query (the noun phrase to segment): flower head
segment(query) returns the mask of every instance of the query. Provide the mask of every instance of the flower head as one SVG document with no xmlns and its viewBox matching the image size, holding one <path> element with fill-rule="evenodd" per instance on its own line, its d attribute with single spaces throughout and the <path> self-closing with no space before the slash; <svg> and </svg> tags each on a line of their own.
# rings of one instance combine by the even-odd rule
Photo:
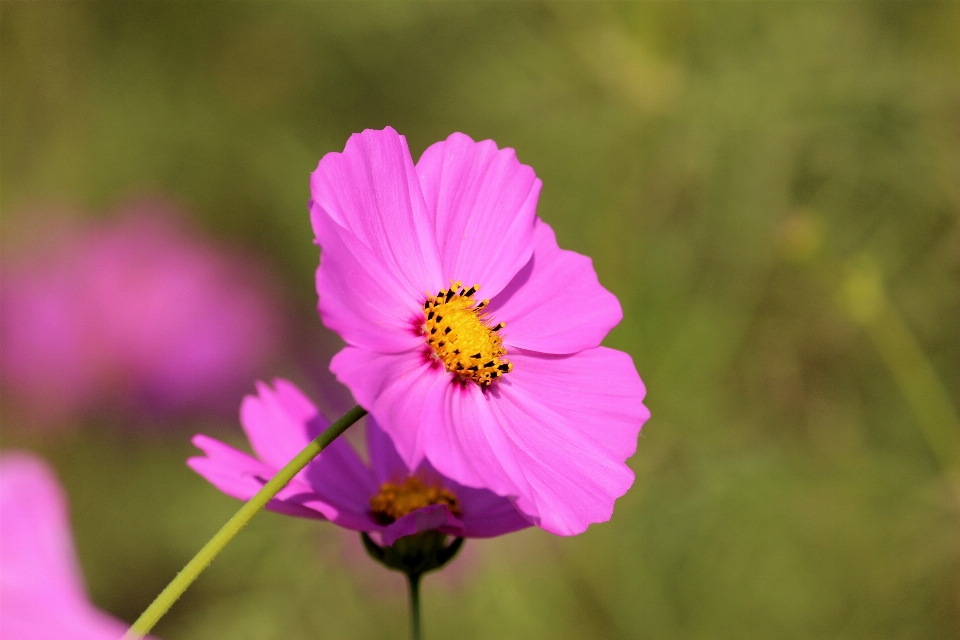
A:
<svg viewBox="0 0 960 640">
<path fill-rule="evenodd" d="M 389 437 L 379 428 L 375 420 L 367 418 L 366 435 L 370 465 L 365 463 L 343 437 L 334 441 L 267 504 L 267 508 L 284 514 L 327 520 L 351 530 L 378 533 L 383 545 L 390 546 L 399 538 L 433 530 L 459 537 L 490 537 L 522 529 L 530 524 L 509 501 L 486 490 L 465 487 L 441 475 L 426 461 L 411 469 L 398 455 Z M 221 491 L 242 501 L 251 498 L 271 477 L 330 424 L 292 383 L 277 379 L 272 389 L 261 382 L 257 396 L 247 396 L 241 408 L 241 422 L 256 456 L 250 456 L 206 435 L 196 435 L 193 442 L 206 456 L 190 458 L 187 464 Z"/>
<path fill-rule="evenodd" d="M 4 260 L 4 286 L 0 303 L 0 372 L 4 386 L 31 416 L 47 423 L 115 405 L 159 413 L 218 410 L 235 406 L 248 383 L 279 346 L 279 319 L 274 302 L 247 261 L 222 251 L 187 231 L 169 206 L 147 202 L 124 209 L 115 220 L 67 227 L 61 224 L 49 225 L 45 240 L 23 256 Z"/>
<path fill-rule="evenodd" d="M 123 623 L 96 609 L 88 600 L 73 547 L 64 497 L 53 473 L 43 461 L 29 453 L 9 452 L 0 457 L 0 637 L 19 640 L 118 640 L 127 629 Z"/>
<path fill-rule="evenodd" d="M 541 184 L 531 168 L 518 162 L 512 149 L 500 149 L 491 141 L 476 142 L 460 133 L 429 147 L 414 166 L 405 139 L 390 128 L 352 135 L 343 152 L 324 155 L 311 179 L 311 221 L 322 252 L 317 277 L 320 317 L 348 343 L 334 358 L 330 368 L 393 439 L 405 464 L 414 469 L 426 459 L 441 473 L 468 487 L 484 487 L 511 499 L 544 530 L 566 535 L 580 533 L 591 523 L 610 519 L 614 501 L 632 485 L 634 475 L 624 463 L 635 451 L 638 432 L 650 414 L 642 403 L 645 390 L 629 355 L 598 346 L 622 315 L 618 299 L 600 285 L 589 258 L 559 248 L 552 229 L 535 215 Z"/>
</svg>

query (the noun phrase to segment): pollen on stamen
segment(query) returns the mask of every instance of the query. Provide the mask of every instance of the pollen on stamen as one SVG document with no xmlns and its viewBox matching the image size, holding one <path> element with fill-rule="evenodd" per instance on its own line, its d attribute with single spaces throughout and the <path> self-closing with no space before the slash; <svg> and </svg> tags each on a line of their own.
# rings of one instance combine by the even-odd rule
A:
<svg viewBox="0 0 960 640">
<path fill-rule="evenodd" d="M 381 486 L 379 491 L 370 501 L 371 512 L 375 520 L 380 524 L 385 525 L 391 523 L 413 511 L 435 504 L 445 504 L 453 515 L 457 517 L 461 515 L 460 504 L 455 494 L 447 488 L 438 485 L 428 484 L 417 477 L 411 476 L 401 484 L 389 482 L 384 482 Z"/>
<path fill-rule="evenodd" d="M 488 322 L 488 313 L 481 311 L 488 305 L 489 300 L 475 301 L 472 296 L 481 288 L 476 283 L 466 290 L 460 282 L 453 282 L 449 288 L 428 296 L 424 304 L 424 322 L 422 332 L 432 350 L 433 356 L 444 363 L 447 370 L 455 374 L 464 384 L 470 379 L 484 388 L 513 369 L 512 365 L 502 357 L 507 355 L 500 332 L 505 324 Z"/>
</svg>

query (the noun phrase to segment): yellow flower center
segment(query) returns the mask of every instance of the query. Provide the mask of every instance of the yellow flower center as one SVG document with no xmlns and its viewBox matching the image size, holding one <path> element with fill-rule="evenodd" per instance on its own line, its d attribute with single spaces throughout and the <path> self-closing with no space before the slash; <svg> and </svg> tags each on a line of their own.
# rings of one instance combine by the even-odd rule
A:
<svg viewBox="0 0 960 640">
<path fill-rule="evenodd" d="M 493 381 L 512 370 L 512 364 L 500 358 L 506 354 L 499 331 L 505 326 L 502 322 L 491 327 L 483 310 L 490 300 L 474 301 L 473 297 L 480 285 L 474 285 L 467 291 L 460 282 L 454 282 L 449 289 L 440 291 L 436 296 L 429 296 L 424 304 L 425 320 L 423 330 L 436 358 L 443 362 L 447 370 L 459 377 L 462 382 L 472 380 L 482 386 L 489 386 Z"/>
<path fill-rule="evenodd" d="M 370 500 L 371 511 L 375 520 L 381 524 L 389 524 L 406 515 L 418 509 L 437 504 L 446 504 L 452 514 L 459 517 L 461 513 L 458 499 L 452 492 L 442 486 L 428 485 L 416 477 L 410 477 L 402 484 L 387 482 L 382 484 L 379 493 Z"/>
</svg>

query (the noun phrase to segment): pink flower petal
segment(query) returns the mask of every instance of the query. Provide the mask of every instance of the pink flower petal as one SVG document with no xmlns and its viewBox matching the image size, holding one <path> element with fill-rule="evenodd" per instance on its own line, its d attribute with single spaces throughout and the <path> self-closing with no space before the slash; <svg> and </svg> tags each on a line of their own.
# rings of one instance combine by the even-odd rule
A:
<svg viewBox="0 0 960 640">
<path fill-rule="evenodd" d="M 431 466 L 423 459 L 426 451 L 432 460 L 443 459 L 447 466 L 441 473 L 450 478 L 455 478 L 462 484 L 486 487 L 498 493 L 517 495 L 515 483 L 507 480 L 492 486 L 489 481 L 509 476 L 503 466 L 514 461 L 499 458 L 489 440 L 496 440 L 498 448 L 507 446 L 500 431 L 486 428 L 493 420 L 488 408 L 480 400 L 482 393 L 476 385 L 460 386 L 442 367 L 419 352 L 403 354 L 380 354 L 352 347 L 347 347 L 334 357 L 330 367 L 339 380 L 350 387 L 360 405 L 368 408 L 373 418 L 368 424 L 378 425 L 391 437 L 392 445 L 371 432 L 371 459 L 375 472 L 385 476 L 386 472 L 377 468 L 386 460 L 392 472 L 399 472 L 405 477 L 409 469 L 425 470 L 420 464 Z M 401 460 L 402 469 L 385 450 L 394 448 Z M 522 471 L 512 466 L 510 473 L 517 476 Z M 457 414 L 456 421 L 449 417 L 451 413 Z"/>
<path fill-rule="evenodd" d="M 377 492 L 379 487 L 372 472 L 364 463 L 345 439 L 339 438 L 332 443 L 313 461 L 305 469 L 305 478 L 309 483 L 317 501 L 334 507 L 337 511 L 337 517 L 329 518 L 337 524 L 351 529 L 368 531 L 378 528 L 370 514 L 370 500 Z"/>
<path fill-rule="evenodd" d="M 27 453 L 6 452 L 0 460 L 0 637 L 21 640 L 116 640 L 126 631 L 126 625 L 99 611 L 88 601 L 76 558 L 67 518 L 66 504 L 52 471 L 39 459 Z"/>
<path fill-rule="evenodd" d="M 609 520 L 615 500 L 633 484 L 633 474 L 623 461 L 634 451 L 637 434 L 648 414 L 639 400 L 642 389 L 628 356 L 608 349 L 594 349 L 570 356 L 544 356 L 517 352 L 513 372 L 485 392 L 472 385 L 451 387 L 446 399 L 446 421 L 436 425 L 425 423 L 423 441 L 427 458 L 441 473 L 467 486 L 486 487 L 503 496 L 514 496 L 519 509 L 546 530 L 561 535 L 574 535 L 583 532 L 589 524 Z M 605 402 L 627 405 L 603 408 Z M 599 419 L 590 416 L 590 410 L 599 412 Z"/>
<path fill-rule="evenodd" d="M 189 465 L 224 493 L 246 501 L 305 447 L 328 423 L 312 403 L 292 383 L 277 379 L 275 391 L 262 384 L 258 385 L 259 395 L 246 397 L 241 413 L 242 422 L 259 460 L 203 435 L 196 436 L 193 443 L 208 455 L 188 460 Z M 377 528 L 369 513 L 369 499 L 377 490 L 377 483 L 372 473 L 345 439 L 337 439 L 305 467 L 267 506 L 273 510 L 304 517 L 323 517 L 348 528 L 368 530 Z"/>
<path fill-rule="evenodd" d="M 3 456 L 0 471 L 0 519 L 3 534 L 0 538 L 0 560 L 3 570 L 0 574 L 0 582 L 6 591 L 8 586 L 59 602 L 78 603 L 87 600 L 74 550 L 68 522 L 65 499 L 51 470 L 40 460 L 26 453 L 10 453 Z"/>
<path fill-rule="evenodd" d="M 488 490 L 470 488 L 449 480 L 437 472 L 427 460 L 423 460 L 414 475 L 439 482 L 454 493 L 460 503 L 462 514 L 458 519 L 451 516 L 446 520 L 440 519 L 435 526 L 426 526 L 426 521 L 422 517 L 417 521 L 422 528 L 412 528 L 406 521 L 409 516 L 401 519 L 387 527 L 385 534 L 393 540 L 400 536 L 435 528 L 450 534 L 479 538 L 496 536 L 526 528 L 531 524 L 516 508 L 509 499 L 501 497 Z M 402 482 L 410 475 L 410 471 L 397 452 L 389 437 L 370 415 L 367 420 L 367 439 L 372 469 L 380 481 Z"/>
<path fill-rule="evenodd" d="M 414 511 L 400 518 L 384 528 L 381 534 L 382 545 L 390 546 L 399 538 L 405 536 L 432 530 L 437 530 L 455 536 L 461 536 L 465 535 L 463 524 L 454 516 L 450 512 L 447 506 L 443 504 L 435 504 Z"/>
<path fill-rule="evenodd" d="M 608 332 L 622 320 L 622 310 L 616 297 L 600 285 L 590 258 L 571 251 L 561 250 L 557 244 L 554 232 L 545 222 L 538 221 L 536 227 L 536 247 L 531 259 L 501 293 L 492 299 L 488 308 L 492 316 L 506 325 L 503 334 L 505 345 L 547 353 L 571 353 L 598 346 Z"/>
<path fill-rule="evenodd" d="M 499 427 L 488 395 L 475 384 L 470 383 L 466 385 L 450 384 L 445 387 L 441 406 L 432 414 L 434 418 L 421 424 L 424 455 L 439 472 L 463 485 L 488 489 L 501 496 L 514 497 L 529 494 L 532 490 L 523 479 L 523 470 L 510 451 L 512 446 L 503 429 Z"/>
<path fill-rule="evenodd" d="M 463 533 L 457 534 L 475 538 L 491 537 L 512 532 L 531 526 L 529 519 L 519 512 L 510 499 L 502 497 L 485 488 L 481 489 L 472 488 L 453 481 L 437 471 L 428 459 L 424 459 L 416 471 L 415 475 L 432 483 L 439 483 L 453 493 L 459 501 L 462 514 L 458 517 L 463 527 Z"/>
<path fill-rule="evenodd" d="M 128 626 L 88 604 L 83 608 L 75 611 L 68 611 L 46 602 L 42 603 L 25 599 L 19 594 L 9 594 L 4 593 L 0 607 L 0 638 L 19 640 L 119 640 L 124 634 Z"/>
<path fill-rule="evenodd" d="M 357 402 L 374 416 L 380 426 L 390 435 L 399 454 L 409 469 L 416 469 L 423 457 L 419 441 L 421 426 L 436 419 L 430 412 L 439 410 L 445 390 L 451 383 L 451 376 L 442 365 L 431 359 L 421 349 L 397 354 L 385 354 L 347 346 L 332 359 L 330 367 L 338 380 L 350 388 Z"/>
<path fill-rule="evenodd" d="M 311 178 L 311 216 L 320 245 L 326 250 L 327 232 L 317 223 L 324 214 L 347 230 L 373 253 L 387 271 L 394 273 L 403 287 L 403 293 L 414 299 L 426 290 L 432 291 L 442 287 L 440 261 L 432 214 L 425 205 L 418 180 L 405 138 L 388 126 L 382 131 L 368 130 L 350 137 L 342 153 L 329 153 L 323 157 Z"/>
<path fill-rule="evenodd" d="M 312 216 L 322 244 L 321 262 L 315 278 L 319 298 L 319 310 L 323 323 L 351 344 L 385 352 L 406 351 L 424 342 L 416 332 L 415 323 L 423 320 L 423 304 L 427 286 L 414 292 L 404 285 L 394 271 L 357 238 L 326 215 L 321 213 Z"/>
<path fill-rule="evenodd" d="M 278 470 L 217 440 L 198 433 L 191 441 L 206 455 L 189 458 L 186 464 L 223 493 L 239 500 L 246 501 L 253 497 Z M 295 478 L 268 503 L 266 508 L 279 513 L 308 518 L 333 519 L 338 515 L 335 508 L 313 502 L 309 507 L 302 504 L 312 493 L 311 487 L 302 480 Z"/>
<path fill-rule="evenodd" d="M 567 418 L 571 426 L 584 436 L 598 442 L 617 460 L 624 461 L 636 452 L 638 432 L 651 414 L 643 403 L 645 388 L 629 354 L 604 347 L 599 347 L 568 356 L 560 356 L 518 351 L 511 352 L 514 369 L 509 376 L 512 382 L 536 396 L 540 402 Z"/>
<path fill-rule="evenodd" d="M 382 429 L 372 416 L 368 416 L 366 424 L 366 439 L 369 455 L 371 468 L 379 485 L 385 482 L 403 483 L 410 474 L 410 470 L 397 452 L 392 440 Z"/>
<path fill-rule="evenodd" d="M 261 382 L 257 384 L 258 395 L 249 395 L 244 398 L 240 412 L 241 424 L 257 456 L 276 471 L 283 467 L 299 453 L 312 439 L 329 426 L 329 421 L 321 415 L 313 404 L 302 392 L 289 382 L 279 379 L 274 382 L 276 390 Z"/>
<path fill-rule="evenodd" d="M 511 445 L 510 451 L 523 471 L 523 480 L 530 486 L 530 492 L 519 496 L 516 503 L 519 509 L 536 520 L 541 528 L 559 535 L 575 535 L 584 532 L 589 524 L 607 521 L 611 517 L 615 501 L 633 485 L 634 474 L 627 466 L 594 440 L 583 434 L 567 419 L 541 403 L 534 390 L 524 389 L 518 383 L 501 385 L 501 400 L 490 404 Z"/>
<path fill-rule="evenodd" d="M 367 393 L 378 393 L 386 413 L 408 417 L 398 420 L 395 427 L 402 437 L 416 431 L 415 425 L 427 426 L 447 423 L 441 416 L 452 396 L 471 392 L 452 381 L 449 375 L 428 362 L 424 371 L 421 356 L 405 358 L 399 355 L 381 356 L 362 350 L 348 347 L 335 357 L 332 367 L 338 376 L 358 380 Z M 531 524 L 508 500 L 484 489 L 472 489 L 440 476 L 426 459 L 416 466 L 416 475 L 438 480 L 451 489 L 461 502 L 464 518 L 457 520 L 460 530 L 440 529 L 447 533 L 481 538 L 499 535 L 527 527 Z M 367 441 L 370 452 L 370 462 L 379 482 L 405 480 L 410 474 L 410 467 L 397 452 L 393 441 L 371 415 L 367 423 Z M 394 538 L 441 526 L 426 526 L 421 520 L 422 529 L 407 528 L 408 533 L 393 533 Z M 422 452 L 415 439 L 408 446 L 414 458 L 422 457 Z M 423 438 L 438 442 L 435 433 L 424 431 Z M 481 482 L 472 465 L 469 470 L 473 478 Z M 419 398 L 423 404 L 410 403 L 410 398 Z M 389 386 L 389 390 L 380 393 L 381 384 Z M 419 373 L 423 377 L 410 388 Z M 441 429 L 439 434 L 445 437 L 448 432 Z M 403 518 L 390 526 L 396 528 Z"/>
<path fill-rule="evenodd" d="M 488 298 L 500 292 L 529 259 L 534 245 L 533 235 L 537 201 L 542 184 L 530 167 L 519 163 L 513 149 L 498 150 L 496 144 L 489 140 L 477 143 L 464 134 L 454 133 L 445 140 L 428 147 L 417 163 L 416 168 L 427 206 L 434 214 L 444 273 L 448 277 L 462 281 L 464 285 L 481 284 L 481 297 Z"/>
<path fill-rule="evenodd" d="M 516 507 L 510 499 L 502 497 L 488 490 L 467 487 L 447 480 L 446 486 L 458 497 L 462 513 L 460 517 L 466 536 L 473 538 L 484 538 L 502 535 L 530 527 L 532 523 Z"/>
</svg>

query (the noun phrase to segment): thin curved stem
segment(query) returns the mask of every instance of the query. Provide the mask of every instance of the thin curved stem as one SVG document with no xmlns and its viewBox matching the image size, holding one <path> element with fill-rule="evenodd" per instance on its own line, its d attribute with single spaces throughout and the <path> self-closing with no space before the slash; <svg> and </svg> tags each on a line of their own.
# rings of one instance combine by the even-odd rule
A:
<svg viewBox="0 0 960 640">
<path fill-rule="evenodd" d="M 411 636 L 412 640 L 422 640 L 421 621 L 420 594 L 420 585 L 422 574 L 416 573 L 407 573 L 410 596 L 410 608 Z"/>
<path fill-rule="evenodd" d="M 247 523 L 301 470 L 328 445 L 368 412 L 357 405 L 335 422 L 312 441 L 272 478 L 246 503 L 237 512 L 201 549 L 187 564 L 134 623 L 124 636 L 124 640 L 140 639 L 151 630 L 175 602 Z"/>
</svg>

